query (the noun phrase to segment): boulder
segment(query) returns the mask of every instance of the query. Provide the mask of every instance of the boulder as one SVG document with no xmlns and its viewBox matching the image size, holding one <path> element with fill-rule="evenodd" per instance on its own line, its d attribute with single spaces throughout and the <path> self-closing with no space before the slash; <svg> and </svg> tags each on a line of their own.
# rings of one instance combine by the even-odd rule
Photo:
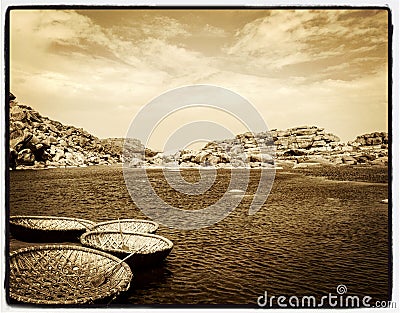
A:
<svg viewBox="0 0 400 313">
<path fill-rule="evenodd" d="M 323 134 L 322 137 L 324 141 L 328 143 L 331 142 L 339 142 L 340 140 L 341 139 L 337 136 L 332 134 Z"/>
<path fill-rule="evenodd" d="M 308 149 L 311 148 L 313 144 L 313 141 L 309 139 L 299 139 L 295 138 L 297 139 L 293 141 L 292 144 L 289 145 L 289 148 Z"/>
<path fill-rule="evenodd" d="M 160 156 L 156 156 L 147 160 L 148 163 L 151 164 L 155 165 L 160 166 L 164 163 L 162 158 L 158 157 Z"/>
<path fill-rule="evenodd" d="M 192 160 L 194 160 L 196 156 L 196 155 L 192 153 L 194 152 L 187 152 L 183 154 L 182 154 L 180 158 L 180 162 L 192 162 Z"/>
<path fill-rule="evenodd" d="M 47 139 L 50 145 L 52 144 L 56 144 L 57 143 L 57 139 L 53 136 L 50 135 Z"/>
<path fill-rule="evenodd" d="M 250 163 L 251 162 L 268 163 L 273 163 L 273 159 L 271 155 L 267 154 L 251 154 L 248 159 Z"/>
<path fill-rule="evenodd" d="M 26 111 L 26 117 L 32 124 L 35 123 L 40 123 L 42 122 L 42 118 L 41 117 L 37 112 L 30 110 L 28 111 Z"/>
<path fill-rule="evenodd" d="M 222 148 L 217 144 L 219 143 L 215 142 L 209 142 L 204 146 L 203 150 L 212 150 L 216 151 Z"/>
<path fill-rule="evenodd" d="M 275 143 L 277 146 L 281 146 L 285 148 L 287 148 L 289 144 L 289 138 L 278 138 L 275 142 Z"/>
<path fill-rule="evenodd" d="M 228 163 L 230 162 L 230 158 L 228 154 L 224 153 L 220 153 L 219 155 L 220 163 Z"/>
<path fill-rule="evenodd" d="M 15 146 L 24 141 L 25 136 L 25 132 L 22 130 L 17 128 L 15 129 L 11 129 L 10 132 L 10 146 L 11 148 L 15 148 Z"/>
<path fill-rule="evenodd" d="M 380 145 L 384 142 L 383 141 L 381 137 L 371 137 L 373 138 L 369 137 L 371 138 L 366 138 L 365 144 L 368 146 L 376 145 Z"/>
<path fill-rule="evenodd" d="M 315 127 L 307 128 L 309 127 L 306 127 L 302 128 L 297 128 L 293 130 L 292 129 L 292 134 L 299 135 L 297 136 L 308 135 L 312 135 L 317 133 L 317 128 Z"/>
<path fill-rule="evenodd" d="M 287 137 L 291 135 L 291 131 L 289 130 L 279 130 L 281 131 L 277 131 L 276 134 L 277 137 Z"/>
<path fill-rule="evenodd" d="M 217 155 L 208 155 L 204 163 L 207 166 L 213 165 L 212 166 L 217 164 L 220 163 L 220 157 Z"/>
<path fill-rule="evenodd" d="M 46 163 L 45 162 L 41 162 L 35 161 L 33 167 L 33 168 L 38 169 L 42 169 L 46 167 Z"/>
<path fill-rule="evenodd" d="M 32 135 L 29 140 L 25 143 L 25 147 L 26 147 L 32 150 L 33 151 L 37 151 L 35 150 L 39 149 L 43 147 L 43 145 L 38 137 L 32 134 Z M 38 146 L 39 145 L 41 146 Z"/>
<path fill-rule="evenodd" d="M 382 157 L 380 157 L 372 161 L 371 162 L 372 165 L 385 166 L 389 165 L 388 164 L 388 157 L 386 156 Z"/>
<path fill-rule="evenodd" d="M 233 167 L 245 167 L 247 166 L 245 162 L 243 160 L 237 159 L 231 159 L 230 161 L 230 165 Z"/>
<path fill-rule="evenodd" d="M 386 144 L 388 143 L 388 133 L 384 132 L 375 132 L 371 133 L 358 136 L 354 141 L 358 143 L 362 146 L 373 146 L 377 145 Z"/>
<path fill-rule="evenodd" d="M 13 139 L 10 139 L 10 148 L 15 149 L 13 150 L 19 151 L 25 148 L 31 139 L 32 139 L 33 135 L 31 132 L 27 131 L 23 131 L 22 133 L 20 132 L 17 133 L 12 135 Z"/>
<path fill-rule="evenodd" d="M 48 131 L 49 129 L 52 133 L 56 134 L 59 134 L 59 131 L 55 125 L 49 124 L 47 125 Z"/>
<path fill-rule="evenodd" d="M 35 157 L 31 150 L 29 149 L 23 149 L 18 153 L 17 160 L 17 165 L 33 165 L 35 161 Z"/>
<path fill-rule="evenodd" d="M 18 153 L 17 151 L 11 148 L 9 154 L 9 165 L 11 169 L 16 169 L 17 165 Z"/>
<path fill-rule="evenodd" d="M 67 142 L 63 139 L 59 139 L 58 141 L 58 145 L 61 147 L 67 147 L 68 146 Z"/>
<path fill-rule="evenodd" d="M 53 160 L 54 162 L 58 162 L 61 158 L 64 158 L 64 150 L 62 149 L 57 149 L 57 153 L 56 151 L 54 158 L 53 156 Z"/>
<path fill-rule="evenodd" d="M 51 146 L 49 151 L 50 155 L 54 156 L 56 154 L 57 150 L 55 146 L 53 145 Z"/>
<path fill-rule="evenodd" d="M 389 140 L 388 133 L 384 132 L 383 134 L 382 132 L 382 138 L 383 144 L 388 144 L 389 142 Z"/>
<path fill-rule="evenodd" d="M 257 144 L 253 142 L 249 141 L 246 141 L 244 144 L 244 148 L 247 149 L 252 149 L 257 147 Z"/>
<path fill-rule="evenodd" d="M 306 152 L 301 150 L 296 149 L 292 149 L 287 151 L 282 155 L 287 156 L 302 156 L 307 154 Z"/>
<path fill-rule="evenodd" d="M 314 141 L 312 144 L 312 147 L 322 147 L 326 145 L 326 142 L 323 140 L 316 140 L 318 141 Z"/>
<path fill-rule="evenodd" d="M 26 109 L 25 109 L 20 106 L 14 106 L 10 108 L 10 120 L 13 121 L 19 121 L 26 122 L 27 120 Z"/>
<path fill-rule="evenodd" d="M 23 122 L 19 121 L 10 121 L 10 132 L 17 130 L 23 130 L 27 127 L 26 126 Z"/>
<path fill-rule="evenodd" d="M 355 141 L 357 143 L 362 146 L 365 146 L 366 144 L 366 138 L 359 136 L 361 137 L 357 137 Z"/>
<path fill-rule="evenodd" d="M 350 156 L 343 156 L 342 158 L 342 162 L 345 164 L 349 165 L 353 165 L 357 164 L 357 161 L 354 157 Z"/>
<path fill-rule="evenodd" d="M 362 154 L 364 155 L 354 156 L 354 157 L 357 161 L 359 163 L 369 163 L 369 162 L 374 160 L 377 158 L 374 155 L 370 154 Z"/>
<path fill-rule="evenodd" d="M 129 163 L 129 167 L 134 167 L 132 168 L 139 167 L 140 167 L 144 165 L 144 162 L 140 159 L 136 158 L 132 158 Z"/>
<path fill-rule="evenodd" d="M 230 151 L 231 156 L 233 155 L 237 155 L 245 153 L 244 152 L 244 148 L 240 145 L 236 145 L 238 146 L 234 146 L 230 149 L 229 153 Z"/>
<path fill-rule="evenodd" d="M 74 129 L 72 128 L 70 128 L 66 130 L 64 134 L 66 135 L 64 136 L 70 136 L 74 133 Z"/>
<path fill-rule="evenodd" d="M 211 155 L 211 153 L 206 151 L 201 151 L 196 155 L 195 156 L 193 160 L 193 162 L 198 164 L 205 163 L 207 161 L 207 157 Z"/>
</svg>

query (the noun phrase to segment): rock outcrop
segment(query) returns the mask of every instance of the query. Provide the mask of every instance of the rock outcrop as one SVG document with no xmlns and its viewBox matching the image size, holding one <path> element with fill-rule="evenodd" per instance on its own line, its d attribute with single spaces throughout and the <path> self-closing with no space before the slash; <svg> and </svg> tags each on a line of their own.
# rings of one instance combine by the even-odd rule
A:
<svg viewBox="0 0 400 313">
<path fill-rule="evenodd" d="M 9 98 L 10 109 L 9 132 L 9 163 L 11 168 L 35 168 L 58 167 L 80 167 L 92 165 L 109 165 L 122 161 L 122 149 L 123 139 L 110 139 L 102 140 L 92 135 L 83 129 L 72 126 L 68 126 L 43 116 L 29 106 L 23 105 L 18 103 L 14 95 L 10 93 Z M 143 151 L 144 147 L 138 140 L 132 139 L 131 143 L 132 147 L 131 151 L 138 152 Z"/>
<path fill-rule="evenodd" d="M 380 165 L 385 166 L 388 162 L 388 133 L 382 132 L 376 132 L 359 136 L 353 141 L 345 143 L 340 141 L 340 138 L 330 133 L 325 133 L 323 128 L 303 126 L 282 131 L 272 130 L 274 141 L 277 147 L 276 159 L 278 164 L 290 164 L 286 161 L 291 161 L 294 167 L 304 167 L 320 165 Z"/>
<path fill-rule="evenodd" d="M 144 147 L 142 143 L 136 139 L 110 138 L 101 140 L 81 128 L 66 125 L 42 116 L 29 106 L 18 104 L 14 95 L 9 94 L 10 110 L 10 145 L 9 162 L 11 168 L 34 168 L 105 165 L 123 162 L 131 167 L 201 167 L 214 166 L 222 168 L 227 167 L 238 167 L 259 168 L 286 167 L 301 168 L 322 165 L 359 165 L 386 166 L 388 162 L 388 147 L 389 141 L 388 134 L 384 132 L 376 132 L 359 136 L 353 141 L 344 143 L 335 135 L 327 132 L 322 128 L 315 126 L 304 126 L 281 130 L 274 129 L 269 132 L 239 134 L 234 138 L 210 142 L 199 151 L 183 150 L 172 155 L 156 152 Z"/>
<path fill-rule="evenodd" d="M 354 142 L 360 144 L 360 146 L 372 146 L 385 145 L 386 148 L 389 142 L 388 133 L 384 132 L 375 132 L 373 133 L 365 134 L 357 137 Z"/>
<path fill-rule="evenodd" d="M 212 166 L 221 167 L 248 167 L 252 168 L 269 167 L 276 167 L 280 166 L 298 168 L 322 165 L 371 165 L 386 166 L 388 162 L 388 133 L 379 132 L 358 136 L 354 141 L 345 143 L 341 142 L 339 137 L 333 134 L 325 132 L 323 128 L 312 126 L 303 126 L 284 130 L 272 130 L 268 132 L 238 134 L 236 138 L 210 142 L 201 151 L 184 150 L 170 158 L 168 162 L 174 159 L 175 165 L 186 167 Z M 153 157 L 147 165 L 152 166 L 153 164 L 164 165 L 166 156 L 161 155 Z"/>
</svg>

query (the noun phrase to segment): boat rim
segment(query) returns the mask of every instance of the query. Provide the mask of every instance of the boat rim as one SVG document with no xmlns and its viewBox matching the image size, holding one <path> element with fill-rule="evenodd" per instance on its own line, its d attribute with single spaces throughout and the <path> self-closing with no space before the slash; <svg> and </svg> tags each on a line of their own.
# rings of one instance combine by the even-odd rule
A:
<svg viewBox="0 0 400 313">
<path fill-rule="evenodd" d="M 86 232 L 80 236 L 80 241 L 83 245 L 91 247 L 96 249 L 100 249 L 104 251 L 122 253 L 128 254 L 132 251 L 127 251 L 125 250 L 106 247 L 101 247 L 88 241 L 86 237 L 90 235 L 97 235 L 110 233 L 117 234 L 121 234 L 121 231 L 114 230 L 98 231 L 94 230 Z M 122 231 L 122 234 L 125 234 L 133 236 L 145 237 L 156 238 L 165 242 L 169 245 L 167 248 L 160 249 L 154 252 L 137 253 L 137 255 L 141 255 L 152 254 L 159 251 L 165 251 L 173 248 L 173 242 L 167 238 L 156 234 L 145 233 L 125 231 Z"/>
</svg>

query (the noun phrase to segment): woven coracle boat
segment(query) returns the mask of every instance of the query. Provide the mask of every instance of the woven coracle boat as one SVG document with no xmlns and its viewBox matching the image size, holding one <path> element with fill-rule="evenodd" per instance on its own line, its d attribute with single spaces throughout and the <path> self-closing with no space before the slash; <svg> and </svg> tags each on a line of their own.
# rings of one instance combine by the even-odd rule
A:
<svg viewBox="0 0 400 313">
<path fill-rule="evenodd" d="M 110 301 L 119 294 L 129 288 L 133 275 L 127 264 L 114 256 L 101 251 L 80 246 L 62 245 L 45 245 L 25 248 L 12 252 L 9 259 L 10 272 L 9 277 L 9 293 L 11 300 L 17 303 L 26 303 L 48 305 L 69 305 Z M 99 283 L 98 277 L 102 278 Z"/>
<path fill-rule="evenodd" d="M 125 261 L 131 266 L 131 268 L 147 266 L 162 262 L 169 254 L 173 247 L 173 243 L 168 239 L 159 235 L 144 233 L 123 232 L 115 231 L 91 231 L 83 234 L 80 239 L 83 245 L 101 250 L 114 255 L 122 259 L 132 253 L 134 254 Z"/>
<path fill-rule="evenodd" d="M 124 232 L 147 233 L 155 233 L 159 227 L 158 223 L 151 221 L 147 220 L 135 219 L 123 219 L 119 220 L 113 220 L 100 223 L 96 224 L 91 230 L 96 231 L 106 231 L 121 230 Z"/>
<path fill-rule="evenodd" d="M 95 224 L 94 222 L 83 219 L 63 217 L 47 216 L 11 216 L 9 220 L 10 231 L 14 238 L 24 241 L 31 242 L 68 242 L 78 241 L 80 236 L 85 232 L 91 229 Z"/>
</svg>

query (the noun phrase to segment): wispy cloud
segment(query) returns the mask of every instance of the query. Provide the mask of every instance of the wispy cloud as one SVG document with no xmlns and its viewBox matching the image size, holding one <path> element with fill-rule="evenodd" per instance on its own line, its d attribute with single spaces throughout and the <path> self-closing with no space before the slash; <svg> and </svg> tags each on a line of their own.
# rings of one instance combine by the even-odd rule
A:
<svg viewBox="0 0 400 313">
<path fill-rule="evenodd" d="M 307 10 L 289 11 L 278 10 L 267 16 L 256 20 L 248 24 L 236 34 L 236 43 L 227 49 L 228 56 L 245 59 L 249 71 L 260 72 L 268 75 L 278 71 L 287 70 L 297 65 L 294 75 L 299 74 L 299 65 L 311 63 L 316 71 L 323 69 L 326 74 L 326 64 L 333 69 L 332 73 L 336 75 L 335 67 L 344 62 L 349 63 L 368 53 L 381 56 L 372 66 L 376 67 L 377 63 L 387 64 L 386 50 L 387 46 L 387 33 L 386 11 L 363 11 L 323 10 L 311 11 Z M 358 67 L 354 69 L 361 74 L 365 74 Z M 370 68 L 372 64 L 363 64 Z M 319 75 L 314 77 L 319 80 Z"/>
<path fill-rule="evenodd" d="M 84 127 L 101 137 L 124 136 L 130 122 L 140 107 L 154 97 L 169 89 L 195 83 L 215 84 L 232 89 L 251 100 L 263 115 L 270 127 L 283 128 L 305 123 L 320 124 L 348 139 L 364 131 L 386 128 L 387 90 L 387 12 L 364 10 L 351 11 L 323 10 L 304 10 L 296 11 L 282 10 L 266 11 L 238 26 L 234 22 L 240 18 L 240 11 L 223 21 L 219 12 L 196 13 L 183 11 L 173 17 L 157 10 L 125 15 L 117 22 L 102 21 L 84 12 L 47 10 L 43 11 L 15 10 L 11 16 L 11 87 L 19 99 L 30 104 L 45 114 L 64 122 Z M 342 127 L 350 120 L 354 126 Z"/>
</svg>

